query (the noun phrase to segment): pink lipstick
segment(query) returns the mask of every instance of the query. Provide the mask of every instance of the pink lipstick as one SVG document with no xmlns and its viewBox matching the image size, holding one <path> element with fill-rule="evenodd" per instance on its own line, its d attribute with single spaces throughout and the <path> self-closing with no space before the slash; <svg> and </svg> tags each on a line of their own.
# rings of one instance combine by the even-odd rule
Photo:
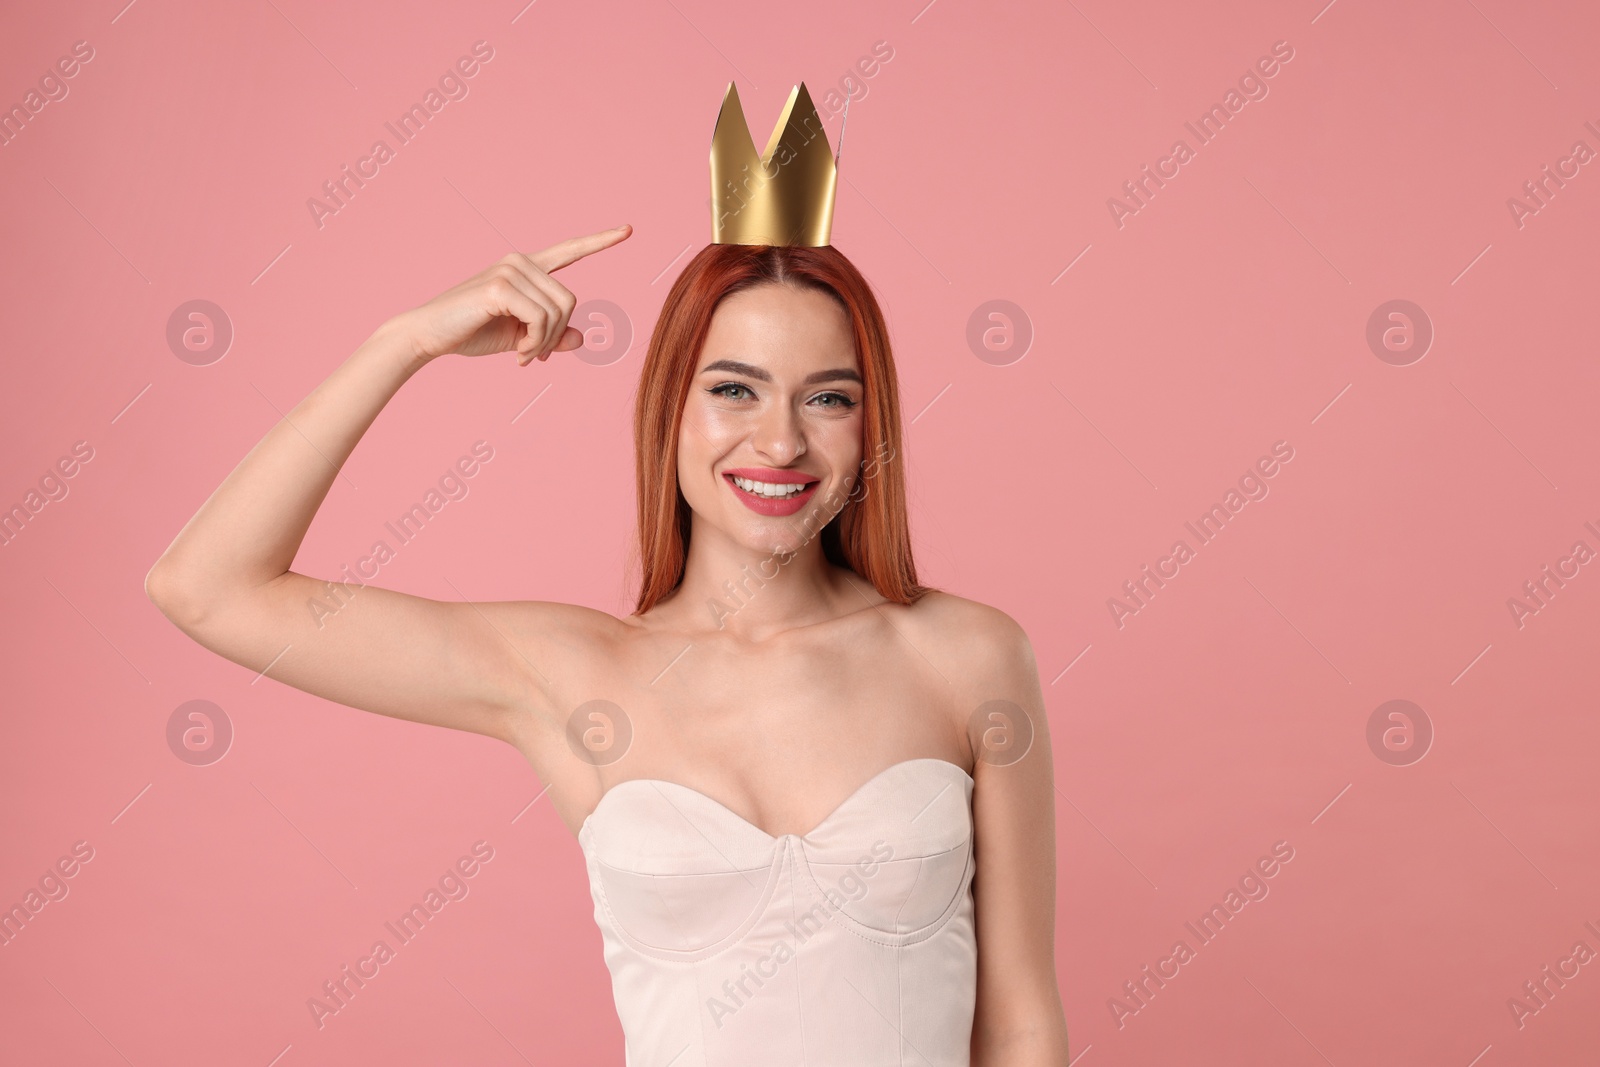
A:
<svg viewBox="0 0 1600 1067">
<path fill-rule="evenodd" d="M 734 468 L 722 472 L 723 479 L 740 501 L 753 511 L 766 516 L 784 516 L 791 515 L 801 510 L 814 494 L 821 480 L 797 471 L 758 467 L 754 468 Z"/>
</svg>

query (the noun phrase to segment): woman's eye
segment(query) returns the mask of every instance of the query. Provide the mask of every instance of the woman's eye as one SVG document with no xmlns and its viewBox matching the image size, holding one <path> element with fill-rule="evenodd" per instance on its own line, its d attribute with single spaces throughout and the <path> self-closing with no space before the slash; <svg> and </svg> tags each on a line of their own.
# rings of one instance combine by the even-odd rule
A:
<svg viewBox="0 0 1600 1067">
<path fill-rule="evenodd" d="M 740 383 L 726 382 L 713 387 L 707 391 L 711 394 L 732 401 L 741 401 L 754 398 L 754 394 L 747 386 Z M 838 392 L 826 392 L 813 397 L 811 402 L 820 406 L 838 408 L 844 411 L 857 405 L 849 395 Z"/>
<path fill-rule="evenodd" d="M 848 408 L 855 406 L 855 401 L 845 394 L 836 392 L 820 394 L 813 400 L 823 402 L 821 406 L 830 406 Z"/>
</svg>

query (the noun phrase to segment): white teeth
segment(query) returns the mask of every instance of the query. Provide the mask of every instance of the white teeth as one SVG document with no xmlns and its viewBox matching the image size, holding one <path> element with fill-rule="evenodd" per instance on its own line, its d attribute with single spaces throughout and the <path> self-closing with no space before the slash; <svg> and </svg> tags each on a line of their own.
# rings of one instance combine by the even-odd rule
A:
<svg viewBox="0 0 1600 1067">
<path fill-rule="evenodd" d="M 733 476 L 732 479 L 739 488 L 751 493 L 771 498 L 785 498 L 791 496 L 805 488 L 804 484 L 771 484 Z"/>
</svg>

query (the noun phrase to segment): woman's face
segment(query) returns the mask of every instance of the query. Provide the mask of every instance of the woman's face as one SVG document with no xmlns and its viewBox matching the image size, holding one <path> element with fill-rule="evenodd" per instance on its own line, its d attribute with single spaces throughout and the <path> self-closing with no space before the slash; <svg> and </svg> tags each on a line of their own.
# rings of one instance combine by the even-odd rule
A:
<svg viewBox="0 0 1600 1067">
<path fill-rule="evenodd" d="M 761 552 L 795 552 L 838 512 L 855 482 L 862 458 L 862 381 L 848 313 L 830 293 L 768 283 L 725 297 L 715 312 L 688 393 L 678 443 L 678 485 L 700 524 L 709 524 L 739 545 Z"/>
</svg>

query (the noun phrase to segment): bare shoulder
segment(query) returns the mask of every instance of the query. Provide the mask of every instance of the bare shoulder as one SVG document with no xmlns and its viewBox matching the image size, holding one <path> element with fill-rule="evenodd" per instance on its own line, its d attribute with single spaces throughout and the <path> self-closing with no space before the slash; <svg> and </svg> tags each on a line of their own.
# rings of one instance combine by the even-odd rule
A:
<svg viewBox="0 0 1600 1067">
<path fill-rule="evenodd" d="M 1053 770 L 1048 715 L 1032 644 L 1022 626 L 998 608 L 949 594 L 929 592 L 918 638 L 937 651 L 928 653 L 945 676 L 949 724 L 965 738 L 972 762 L 972 777 L 979 785 L 977 806 L 982 867 L 1027 866 L 1043 854 L 1051 834 L 1050 810 Z M 1025 758 L 1036 750 L 1043 758 Z M 1032 859 L 1014 859 L 1024 854 Z"/>
<path fill-rule="evenodd" d="M 904 611 L 909 624 L 908 638 L 918 644 L 965 700 L 980 698 L 1017 700 L 1038 690 L 1037 668 L 1031 642 L 1022 626 L 1004 611 L 986 604 L 934 589 Z"/>
<path fill-rule="evenodd" d="M 519 671 L 529 683 L 530 710 L 544 717 L 557 716 L 564 710 L 554 706 L 556 694 L 570 689 L 595 673 L 601 673 L 613 662 L 632 629 L 625 620 L 601 610 L 577 604 L 552 601 L 508 600 L 474 605 L 492 632 L 490 639 L 502 644 L 517 662 Z"/>
<path fill-rule="evenodd" d="M 621 638 L 627 628 L 624 621 L 606 612 L 581 605 L 552 601 L 513 600 L 477 604 L 488 620 L 518 647 L 530 652 L 563 652 L 601 651 L 604 646 Z"/>
</svg>

